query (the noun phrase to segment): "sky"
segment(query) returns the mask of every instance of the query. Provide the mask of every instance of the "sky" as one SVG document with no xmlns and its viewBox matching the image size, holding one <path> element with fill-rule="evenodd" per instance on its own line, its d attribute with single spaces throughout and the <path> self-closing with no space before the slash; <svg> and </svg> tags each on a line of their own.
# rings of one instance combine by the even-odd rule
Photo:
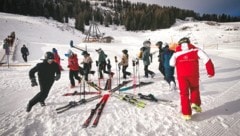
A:
<svg viewBox="0 0 240 136">
<path fill-rule="evenodd" d="M 239 136 L 240 132 L 240 95 L 239 91 L 240 85 L 240 22 L 230 23 L 217 23 L 214 25 L 207 25 L 205 22 L 177 21 L 175 25 L 168 29 L 162 29 L 155 31 L 146 31 L 132 32 L 126 31 L 121 26 L 112 26 L 106 27 L 99 25 L 98 28 L 107 35 L 114 37 L 114 42 L 110 43 L 81 43 L 85 36 L 77 30 L 71 25 L 61 23 L 41 17 L 34 17 L 0 13 L 0 42 L 14 30 L 16 35 L 16 41 L 10 53 L 10 68 L 5 65 L 0 67 L 0 136 Z M 64 54 L 70 49 L 78 55 L 79 65 L 83 58 L 80 51 L 74 48 L 70 48 L 69 43 L 70 39 L 74 41 L 74 46 L 81 48 L 87 48 L 93 60 L 92 70 L 97 71 L 96 60 L 99 54 L 94 50 L 100 48 L 106 53 L 112 64 L 112 70 L 115 74 L 112 80 L 112 88 L 118 84 L 118 76 L 123 82 L 122 72 L 118 70 L 118 66 L 115 62 L 115 55 L 120 62 L 123 49 L 128 49 L 129 55 L 129 66 L 127 71 L 132 72 L 132 76 L 126 80 L 134 80 L 125 87 L 130 86 L 134 83 L 145 82 L 155 82 L 150 85 L 143 86 L 120 93 L 136 94 L 139 93 L 146 94 L 150 93 L 160 99 L 171 100 L 173 103 L 160 102 L 158 103 L 141 100 L 147 104 L 145 108 L 140 108 L 113 96 L 110 97 L 103 110 L 98 126 L 94 128 L 91 126 L 96 116 L 94 116 L 89 128 L 81 128 L 82 125 L 91 113 L 91 109 L 95 108 L 100 99 L 73 108 L 58 115 L 55 109 L 63 106 L 67 104 L 71 101 L 79 101 L 83 96 L 62 96 L 63 94 L 78 91 L 83 91 L 83 84 L 71 89 L 70 88 L 68 60 Z M 193 44 L 203 49 L 207 53 L 214 63 L 216 75 L 212 78 L 208 78 L 203 61 L 199 62 L 200 70 L 200 84 L 203 113 L 194 113 L 191 121 L 184 121 L 181 117 L 180 97 L 178 88 L 176 91 L 170 91 L 168 83 L 163 80 L 163 76 L 158 69 L 158 53 L 153 54 L 153 61 L 148 68 L 157 74 L 152 78 L 143 78 L 144 74 L 144 67 L 141 59 L 134 77 L 132 62 L 130 61 L 135 60 L 144 40 L 151 39 L 152 45 L 159 41 L 168 42 L 178 40 L 188 34 Z M 46 100 L 46 107 L 42 107 L 37 103 L 29 114 L 25 111 L 28 101 L 38 93 L 40 89 L 39 85 L 35 87 L 31 87 L 31 82 L 28 74 L 30 69 L 40 62 L 46 51 L 51 51 L 53 47 L 57 49 L 61 59 L 61 64 L 64 70 L 61 74 L 61 78 L 54 83 Z M 20 49 L 24 43 L 30 51 L 27 64 L 23 61 Z M 102 87 L 105 86 L 107 75 L 104 74 L 105 79 L 98 82 L 98 75 L 96 71 L 96 74 L 88 78 Z M 86 85 L 86 91 L 95 92 L 96 90 Z M 157 47 L 151 46 L 151 52 L 159 51 Z M 1 45 L 0 52 L 0 61 L 3 50 Z M 225 31 L 228 29 L 237 28 L 239 30 Z M 96 95 L 86 95 L 87 99 Z M 6 56 L 2 62 L 6 62 Z M 186 27 L 190 29 L 181 30 Z M 14 54 L 14 61 L 12 61 L 13 55 Z M 102 93 L 109 93 L 105 91 Z"/>
<path fill-rule="evenodd" d="M 128 1 L 135 2 L 142 2 L 152 4 L 158 4 L 164 6 L 172 6 L 177 7 L 183 9 L 187 9 L 192 10 L 196 12 L 201 14 L 201 15 L 205 13 L 210 14 L 227 14 L 233 16 L 240 16 L 240 0 L 130 0 Z"/>
</svg>

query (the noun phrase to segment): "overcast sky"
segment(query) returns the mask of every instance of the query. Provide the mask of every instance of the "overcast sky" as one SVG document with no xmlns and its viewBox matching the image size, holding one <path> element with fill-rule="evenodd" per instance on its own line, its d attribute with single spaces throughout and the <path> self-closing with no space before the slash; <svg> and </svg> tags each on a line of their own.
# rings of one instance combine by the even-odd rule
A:
<svg viewBox="0 0 240 136">
<path fill-rule="evenodd" d="M 189 9 L 201 14 L 202 15 L 203 13 L 214 14 L 228 14 L 232 16 L 240 16 L 240 0 L 130 0 L 128 1 L 135 2 L 142 2 L 152 4 L 157 4 L 163 6 L 172 6 L 177 7 L 183 9 Z"/>
</svg>

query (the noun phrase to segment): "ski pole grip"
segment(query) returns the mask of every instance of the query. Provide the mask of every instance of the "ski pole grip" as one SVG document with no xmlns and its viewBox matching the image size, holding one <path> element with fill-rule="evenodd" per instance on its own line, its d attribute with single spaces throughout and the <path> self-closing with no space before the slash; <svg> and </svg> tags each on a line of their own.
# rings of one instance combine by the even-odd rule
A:
<svg viewBox="0 0 240 136">
<path fill-rule="evenodd" d="M 113 57 L 115 58 L 115 62 L 117 63 L 118 62 L 117 57 L 118 56 Z"/>
</svg>

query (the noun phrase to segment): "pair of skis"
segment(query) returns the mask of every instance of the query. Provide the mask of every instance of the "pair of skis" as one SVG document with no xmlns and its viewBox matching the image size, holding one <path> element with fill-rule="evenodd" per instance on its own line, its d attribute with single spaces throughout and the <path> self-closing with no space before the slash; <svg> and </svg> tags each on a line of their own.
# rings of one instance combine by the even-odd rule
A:
<svg viewBox="0 0 240 136">
<path fill-rule="evenodd" d="M 92 87 L 98 91 L 104 90 L 96 84 L 97 83 L 91 82 L 87 82 L 88 85 Z"/>
<path fill-rule="evenodd" d="M 149 85 L 155 82 L 141 82 L 138 84 L 134 84 L 131 86 L 125 87 L 118 90 L 121 91 L 125 91 L 135 88 L 144 86 Z"/>
<path fill-rule="evenodd" d="M 95 114 L 97 114 L 95 120 L 94 119 L 92 127 L 96 127 L 97 126 L 101 116 L 103 110 L 109 97 L 109 94 L 105 94 L 102 98 L 100 102 L 95 105 L 97 106 L 93 109 L 91 109 L 91 112 L 89 116 L 82 126 L 84 128 L 88 127 L 90 124 Z"/>
<path fill-rule="evenodd" d="M 66 105 L 62 107 L 57 108 L 56 110 L 58 114 L 59 114 L 68 110 L 77 106 L 88 103 L 89 102 L 93 101 L 103 96 L 100 95 L 99 95 L 86 99 L 82 99 L 78 101 L 71 101 Z"/>
<path fill-rule="evenodd" d="M 67 93 L 63 94 L 63 96 L 67 96 L 82 95 L 86 95 L 91 94 L 89 95 L 94 94 L 101 94 L 101 92 L 100 91 L 96 92 L 80 92 L 76 91 L 72 93 Z M 120 84 L 114 88 L 110 90 L 110 92 L 114 92 L 119 90 L 119 89 L 132 81 L 133 80 L 127 80 L 129 81 L 124 81 Z M 94 83 L 93 82 L 91 83 L 92 82 L 88 82 L 94 86 L 96 86 L 96 88 L 94 87 L 97 91 L 99 87 Z"/>
<path fill-rule="evenodd" d="M 126 94 L 122 94 L 112 93 L 113 96 L 119 99 L 127 102 L 131 104 L 140 108 L 144 108 L 146 105 L 146 103 L 140 100 L 139 100 L 133 96 L 131 95 Z"/>
<path fill-rule="evenodd" d="M 73 101 L 69 102 L 70 103 L 62 107 L 60 107 L 56 109 L 57 113 L 61 113 L 70 109 L 79 105 L 85 104 L 86 103 L 97 99 L 101 97 L 101 95 L 99 95 L 86 99 L 80 99 L 82 100 L 75 102 L 77 101 Z M 109 91 L 111 92 L 113 92 L 117 91 L 122 87 L 131 82 L 133 80 L 127 80 L 129 81 L 124 81 L 120 84 L 114 88 Z M 81 93 L 79 92 L 75 92 L 75 95 L 79 95 L 77 94 L 81 95 Z M 68 94 L 65 95 L 69 96 L 67 95 L 72 95 L 72 93 Z M 87 93 L 86 91 L 85 93 Z"/>
<path fill-rule="evenodd" d="M 103 110 L 106 103 L 109 97 L 109 94 L 105 94 L 102 98 L 100 102 L 96 104 L 96 107 L 95 108 L 91 110 L 91 112 L 89 116 L 82 126 L 83 128 L 87 128 L 90 124 L 95 114 L 97 114 L 95 120 L 94 119 L 92 127 L 96 127 L 97 126 Z M 128 80 L 130 81 L 124 81 L 120 84 L 114 88 L 110 90 L 110 92 L 114 92 L 118 90 L 122 87 L 131 82 L 133 80 Z"/>
<path fill-rule="evenodd" d="M 82 95 L 90 95 L 97 94 L 101 94 L 101 92 L 100 91 L 96 92 L 81 92 L 75 91 L 72 93 L 66 93 L 62 95 L 65 96 L 69 96 Z"/>
</svg>

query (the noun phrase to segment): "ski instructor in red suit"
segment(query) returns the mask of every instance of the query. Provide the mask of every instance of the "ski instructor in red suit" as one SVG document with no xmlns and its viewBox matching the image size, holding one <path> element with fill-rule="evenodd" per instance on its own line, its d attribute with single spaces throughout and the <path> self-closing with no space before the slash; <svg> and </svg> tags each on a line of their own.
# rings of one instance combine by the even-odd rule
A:
<svg viewBox="0 0 240 136">
<path fill-rule="evenodd" d="M 172 66 L 176 66 L 177 76 L 180 91 L 181 105 L 182 116 L 184 120 L 190 120 L 191 118 L 192 113 L 192 109 L 196 111 L 196 112 L 200 112 L 202 111 L 201 107 L 201 103 L 199 87 L 199 59 L 201 59 L 205 65 L 207 72 L 207 73 L 209 77 L 213 77 L 215 73 L 214 66 L 211 60 L 205 52 L 191 44 L 189 38 L 183 37 L 185 38 L 180 39 L 178 43 L 178 45 L 175 52 L 170 60 L 170 65 Z"/>
</svg>

